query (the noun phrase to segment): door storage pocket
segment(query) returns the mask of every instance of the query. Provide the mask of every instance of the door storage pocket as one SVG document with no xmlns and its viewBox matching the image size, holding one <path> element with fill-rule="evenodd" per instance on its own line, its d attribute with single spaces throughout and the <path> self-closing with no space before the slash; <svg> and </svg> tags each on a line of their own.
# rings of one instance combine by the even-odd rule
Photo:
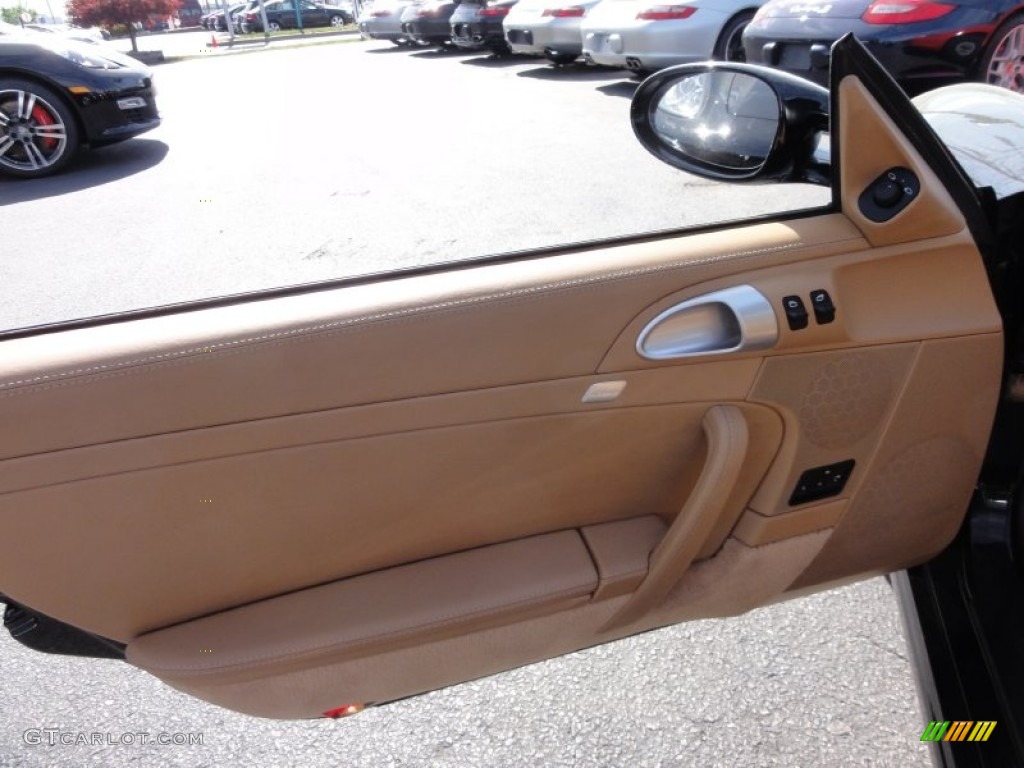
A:
<svg viewBox="0 0 1024 768">
<path fill-rule="evenodd" d="M 598 573 L 578 530 L 567 530 L 492 545 L 374 572 L 286 594 L 142 635 L 127 646 L 128 661 L 173 684 L 220 684 L 246 681 L 382 653 L 567 609 L 587 603 L 598 586 Z"/>
</svg>

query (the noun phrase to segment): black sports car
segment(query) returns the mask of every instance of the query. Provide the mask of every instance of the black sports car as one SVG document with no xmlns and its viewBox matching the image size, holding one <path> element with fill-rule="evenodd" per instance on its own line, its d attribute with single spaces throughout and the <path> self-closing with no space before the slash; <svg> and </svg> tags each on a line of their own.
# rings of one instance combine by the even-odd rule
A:
<svg viewBox="0 0 1024 768">
<path fill-rule="evenodd" d="M 42 176 L 59 170 L 71 160 L 81 145 L 102 146 L 135 136 L 158 126 L 160 122 L 150 70 L 138 62 L 109 49 L 28 33 L 10 25 L 0 25 L 0 173 L 26 178 Z"/>
<path fill-rule="evenodd" d="M 827 84 L 831 44 L 845 34 L 852 32 L 909 93 L 960 80 L 978 80 L 1024 92 L 1024 15 L 1017 0 L 961 0 L 939 2 L 928 0 L 768 0 L 747 27 L 743 36 L 747 62 L 771 65 Z"/>
</svg>

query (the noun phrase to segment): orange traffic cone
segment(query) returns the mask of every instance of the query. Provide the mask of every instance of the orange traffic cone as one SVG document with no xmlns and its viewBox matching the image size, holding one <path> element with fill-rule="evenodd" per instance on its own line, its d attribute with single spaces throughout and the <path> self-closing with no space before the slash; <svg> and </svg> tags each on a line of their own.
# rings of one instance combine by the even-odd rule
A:
<svg viewBox="0 0 1024 768">
<path fill-rule="evenodd" d="M 210 46 L 214 48 L 218 47 L 219 44 L 217 40 L 215 32 L 211 34 L 211 39 Z"/>
</svg>

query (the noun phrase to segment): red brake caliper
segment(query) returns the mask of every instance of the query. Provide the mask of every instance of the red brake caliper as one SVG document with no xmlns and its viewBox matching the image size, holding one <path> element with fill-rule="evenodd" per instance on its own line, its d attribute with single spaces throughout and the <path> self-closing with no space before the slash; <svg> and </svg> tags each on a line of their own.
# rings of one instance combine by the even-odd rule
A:
<svg viewBox="0 0 1024 768">
<path fill-rule="evenodd" d="M 51 125 L 56 122 L 46 110 L 37 104 L 33 108 L 32 113 L 32 117 L 38 125 Z M 42 149 L 46 152 L 52 151 L 57 145 L 58 140 L 51 138 L 41 138 Z"/>
</svg>

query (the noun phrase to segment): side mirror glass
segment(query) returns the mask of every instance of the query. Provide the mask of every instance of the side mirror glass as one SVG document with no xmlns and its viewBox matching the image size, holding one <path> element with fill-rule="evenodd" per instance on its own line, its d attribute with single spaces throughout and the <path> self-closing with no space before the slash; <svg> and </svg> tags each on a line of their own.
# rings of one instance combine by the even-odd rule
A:
<svg viewBox="0 0 1024 768">
<path fill-rule="evenodd" d="M 654 100 L 652 126 L 660 141 L 701 163 L 720 168 L 724 172 L 755 172 L 763 166 L 779 134 L 782 111 L 777 96 L 767 83 L 748 74 L 730 71 L 713 70 L 683 75 L 668 84 Z"/>
<path fill-rule="evenodd" d="M 815 84 L 780 71 L 751 65 L 707 63 L 673 67 L 651 76 L 636 90 L 631 109 L 634 130 L 642 144 L 658 158 L 684 171 L 719 180 L 748 181 L 756 180 L 803 181 L 828 184 L 827 154 L 821 152 L 822 143 L 827 144 L 828 112 L 828 92 Z"/>
</svg>

